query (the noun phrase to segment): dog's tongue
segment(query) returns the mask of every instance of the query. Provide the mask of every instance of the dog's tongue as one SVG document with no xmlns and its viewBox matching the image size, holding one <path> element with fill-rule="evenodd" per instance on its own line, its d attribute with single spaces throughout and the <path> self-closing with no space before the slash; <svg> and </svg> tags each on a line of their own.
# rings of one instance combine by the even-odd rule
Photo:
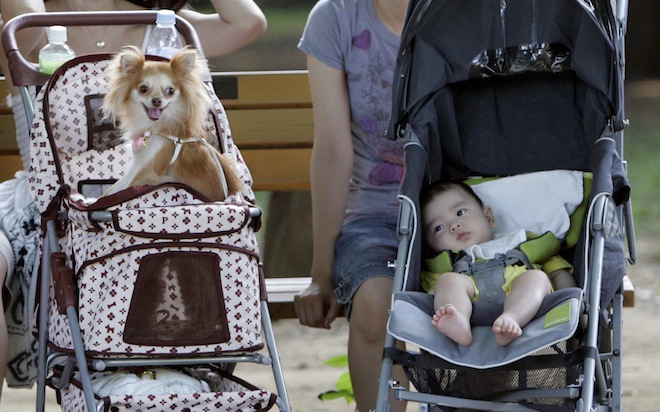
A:
<svg viewBox="0 0 660 412">
<path fill-rule="evenodd" d="M 158 108 L 151 108 L 146 110 L 149 118 L 152 120 L 159 120 L 159 119 L 161 116 L 161 110 Z"/>
</svg>

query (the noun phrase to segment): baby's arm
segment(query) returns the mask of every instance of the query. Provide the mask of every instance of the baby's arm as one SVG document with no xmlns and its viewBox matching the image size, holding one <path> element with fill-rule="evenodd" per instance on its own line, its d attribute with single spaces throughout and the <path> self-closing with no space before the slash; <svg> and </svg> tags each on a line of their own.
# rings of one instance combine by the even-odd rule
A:
<svg viewBox="0 0 660 412">
<path fill-rule="evenodd" d="M 560 269 L 552 272 L 548 274 L 549 277 L 553 285 L 555 290 L 557 290 L 572 287 L 578 286 L 573 277 L 568 270 L 564 269 Z"/>
</svg>

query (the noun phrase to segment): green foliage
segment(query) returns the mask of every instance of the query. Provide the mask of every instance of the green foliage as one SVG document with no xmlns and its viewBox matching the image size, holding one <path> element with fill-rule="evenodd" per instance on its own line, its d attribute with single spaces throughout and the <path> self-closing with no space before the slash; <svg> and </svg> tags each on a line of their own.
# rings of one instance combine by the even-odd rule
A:
<svg viewBox="0 0 660 412">
<path fill-rule="evenodd" d="M 634 93 L 635 87 L 630 87 L 631 91 L 627 100 L 630 125 L 625 131 L 626 135 L 624 153 L 626 158 L 629 162 L 628 166 L 629 178 L 631 182 L 631 195 L 635 220 L 635 226 L 639 235 L 660 236 L 660 193 L 657 189 L 660 185 L 660 164 L 657 160 L 658 153 L 655 149 L 660 141 L 660 125 L 657 119 L 657 114 L 660 107 L 660 98 L 645 98 Z M 660 87 L 657 83 L 647 83 L 646 87 Z"/>
<path fill-rule="evenodd" d="M 338 379 L 336 383 L 336 389 L 324 392 L 317 397 L 322 400 L 327 400 L 344 399 L 347 403 L 351 403 L 355 401 L 355 397 L 349 372 L 344 372 Z M 336 356 L 326 361 L 325 364 L 334 367 L 342 368 L 343 367 L 348 367 L 348 356 L 345 354 Z"/>
</svg>

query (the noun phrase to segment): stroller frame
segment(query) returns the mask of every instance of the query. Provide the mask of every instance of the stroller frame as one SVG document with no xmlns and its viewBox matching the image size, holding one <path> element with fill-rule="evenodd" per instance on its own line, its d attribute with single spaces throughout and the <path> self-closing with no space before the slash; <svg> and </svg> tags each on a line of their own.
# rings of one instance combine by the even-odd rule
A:
<svg viewBox="0 0 660 412">
<path fill-rule="evenodd" d="M 50 377 L 50 383 L 58 388 L 69 386 L 75 368 L 78 373 L 84 395 L 84 403 L 88 411 L 104 410 L 103 402 L 97 402 L 90 380 L 90 370 L 103 371 L 112 368 L 140 366 L 182 366 L 215 364 L 230 372 L 240 363 L 247 362 L 271 366 L 276 390 L 275 403 L 280 411 L 290 412 L 291 408 L 287 393 L 269 312 L 262 267 L 259 263 L 259 277 L 261 326 L 268 354 L 255 353 L 244 353 L 178 357 L 165 359 L 150 357 L 97 357 L 86 354 L 79 324 L 77 311 L 74 280 L 71 276 L 56 280 L 50 275 L 57 276 L 53 258 L 60 250 L 57 233 L 59 225 L 65 224 L 68 219 L 66 212 L 58 212 L 49 216 L 42 214 L 42 229 L 46 233 L 43 240 L 39 281 L 38 342 L 38 374 L 37 411 L 43 411 L 45 407 L 45 392 L 48 371 L 55 363 L 64 364 L 61 377 Z M 32 124 L 34 110 L 28 86 L 45 86 L 50 78 L 25 59 L 18 48 L 15 33 L 27 27 L 45 27 L 56 24 L 67 26 L 112 25 L 152 25 L 156 18 L 156 11 L 134 11 L 130 12 L 102 12 L 33 13 L 18 16 L 7 23 L 3 30 L 2 42 L 10 65 L 14 85 L 19 88 L 26 111 L 28 124 Z M 51 281 L 57 283 L 57 302 L 61 313 L 66 313 L 69 322 L 74 351 L 70 353 L 48 349 L 48 325 Z M 197 49 L 203 60 L 204 56 L 196 31 L 189 22 L 177 16 L 176 27 L 187 43 Z M 97 211 L 91 213 L 92 219 L 101 222 L 112 220 L 112 213 Z M 257 206 L 249 206 L 250 219 L 260 219 L 261 211 Z M 210 77 L 204 80 L 210 83 Z"/>
<path fill-rule="evenodd" d="M 389 398 L 420 403 L 420 410 L 443 411 L 447 408 L 467 408 L 471 410 L 523 411 L 536 410 L 520 404 L 521 400 L 550 397 L 575 400 L 575 411 L 622 411 L 622 335 L 621 331 L 623 304 L 622 284 L 617 286 L 610 300 L 603 303 L 601 288 L 608 279 L 603 274 L 603 261 L 613 226 L 627 235 L 629 262 L 635 263 L 637 256 L 631 205 L 625 180 L 618 185 L 607 178 L 613 168 L 625 176 L 626 163 L 623 159 L 623 130 L 626 124 L 623 101 L 625 54 L 624 40 L 627 22 L 628 0 L 618 0 L 613 10 L 608 1 L 573 1 L 594 17 L 602 17 L 601 28 L 612 52 L 611 83 L 606 93 L 611 97 L 612 111 L 602 132 L 594 137 L 591 170 L 606 169 L 608 176 L 602 178 L 596 176 L 583 237 L 588 243 L 581 257 L 585 288 L 582 307 L 584 321 L 581 326 L 583 353 L 583 366 L 576 383 L 563 388 L 510 391 L 495 398 L 483 399 L 418 392 L 400 386 L 391 376 L 394 365 L 442 370 L 465 369 L 426 353 L 396 349 L 396 338 L 387 331 L 379 381 L 377 412 L 391 411 Z M 400 203 L 398 228 L 399 242 L 394 279 L 393 300 L 400 294 L 418 290 L 421 265 L 418 195 L 423 185 L 445 178 L 464 178 L 474 175 L 505 175 L 501 170 L 485 172 L 454 164 L 434 169 L 427 164 L 444 161 L 442 156 L 461 156 L 460 151 L 433 157 L 427 151 L 434 132 L 439 133 L 434 124 L 416 124 L 429 120 L 422 112 L 430 106 L 431 94 L 444 85 L 436 84 L 430 67 L 443 71 L 454 83 L 469 79 L 458 73 L 460 62 L 450 68 L 440 67 L 453 65 L 434 56 L 423 62 L 415 61 L 420 48 L 429 53 L 445 54 L 451 45 L 419 45 L 416 36 L 423 22 L 425 14 L 443 0 L 411 0 L 403 31 L 394 83 L 392 119 L 389 132 L 391 138 L 405 141 L 405 172 L 399 197 Z M 498 8 L 514 7 L 521 2 L 477 1 L 467 3 Z M 524 359 L 506 366 L 512 369 L 527 367 Z M 422 83 L 429 84 L 428 91 L 419 91 Z M 414 71 L 415 64 L 429 68 Z M 554 358 L 546 357 L 551 362 L 566 355 L 561 354 Z M 436 27 L 444 23 L 434 20 Z"/>
</svg>

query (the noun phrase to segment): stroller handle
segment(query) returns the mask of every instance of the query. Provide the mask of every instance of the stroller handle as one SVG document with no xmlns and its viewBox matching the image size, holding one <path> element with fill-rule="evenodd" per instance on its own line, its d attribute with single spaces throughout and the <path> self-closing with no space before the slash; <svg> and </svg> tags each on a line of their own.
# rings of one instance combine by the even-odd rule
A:
<svg viewBox="0 0 660 412">
<path fill-rule="evenodd" d="M 40 86 L 46 83 L 51 76 L 39 71 L 37 65 L 26 60 L 18 47 L 16 40 L 16 33 L 23 29 L 33 27 L 47 27 L 53 25 L 76 26 L 101 26 L 124 25 L 151 25 L 156 21 L 157 11 L 108 11 L 106 12 L 63 12 L 41 13 L 28 13 L 14 17 L 6 23 L 2 31 L 2 43 L 5 55 L 7 57 L 11 74 L 12 82 L 16 87 L 33 85 Z M 204 56 L 200 41 L 196 31 L 189 22 L 177 15 L 176 20 L 176 27 L 187 43 L 197 49 L 203 60 Z"/>
</svg>

